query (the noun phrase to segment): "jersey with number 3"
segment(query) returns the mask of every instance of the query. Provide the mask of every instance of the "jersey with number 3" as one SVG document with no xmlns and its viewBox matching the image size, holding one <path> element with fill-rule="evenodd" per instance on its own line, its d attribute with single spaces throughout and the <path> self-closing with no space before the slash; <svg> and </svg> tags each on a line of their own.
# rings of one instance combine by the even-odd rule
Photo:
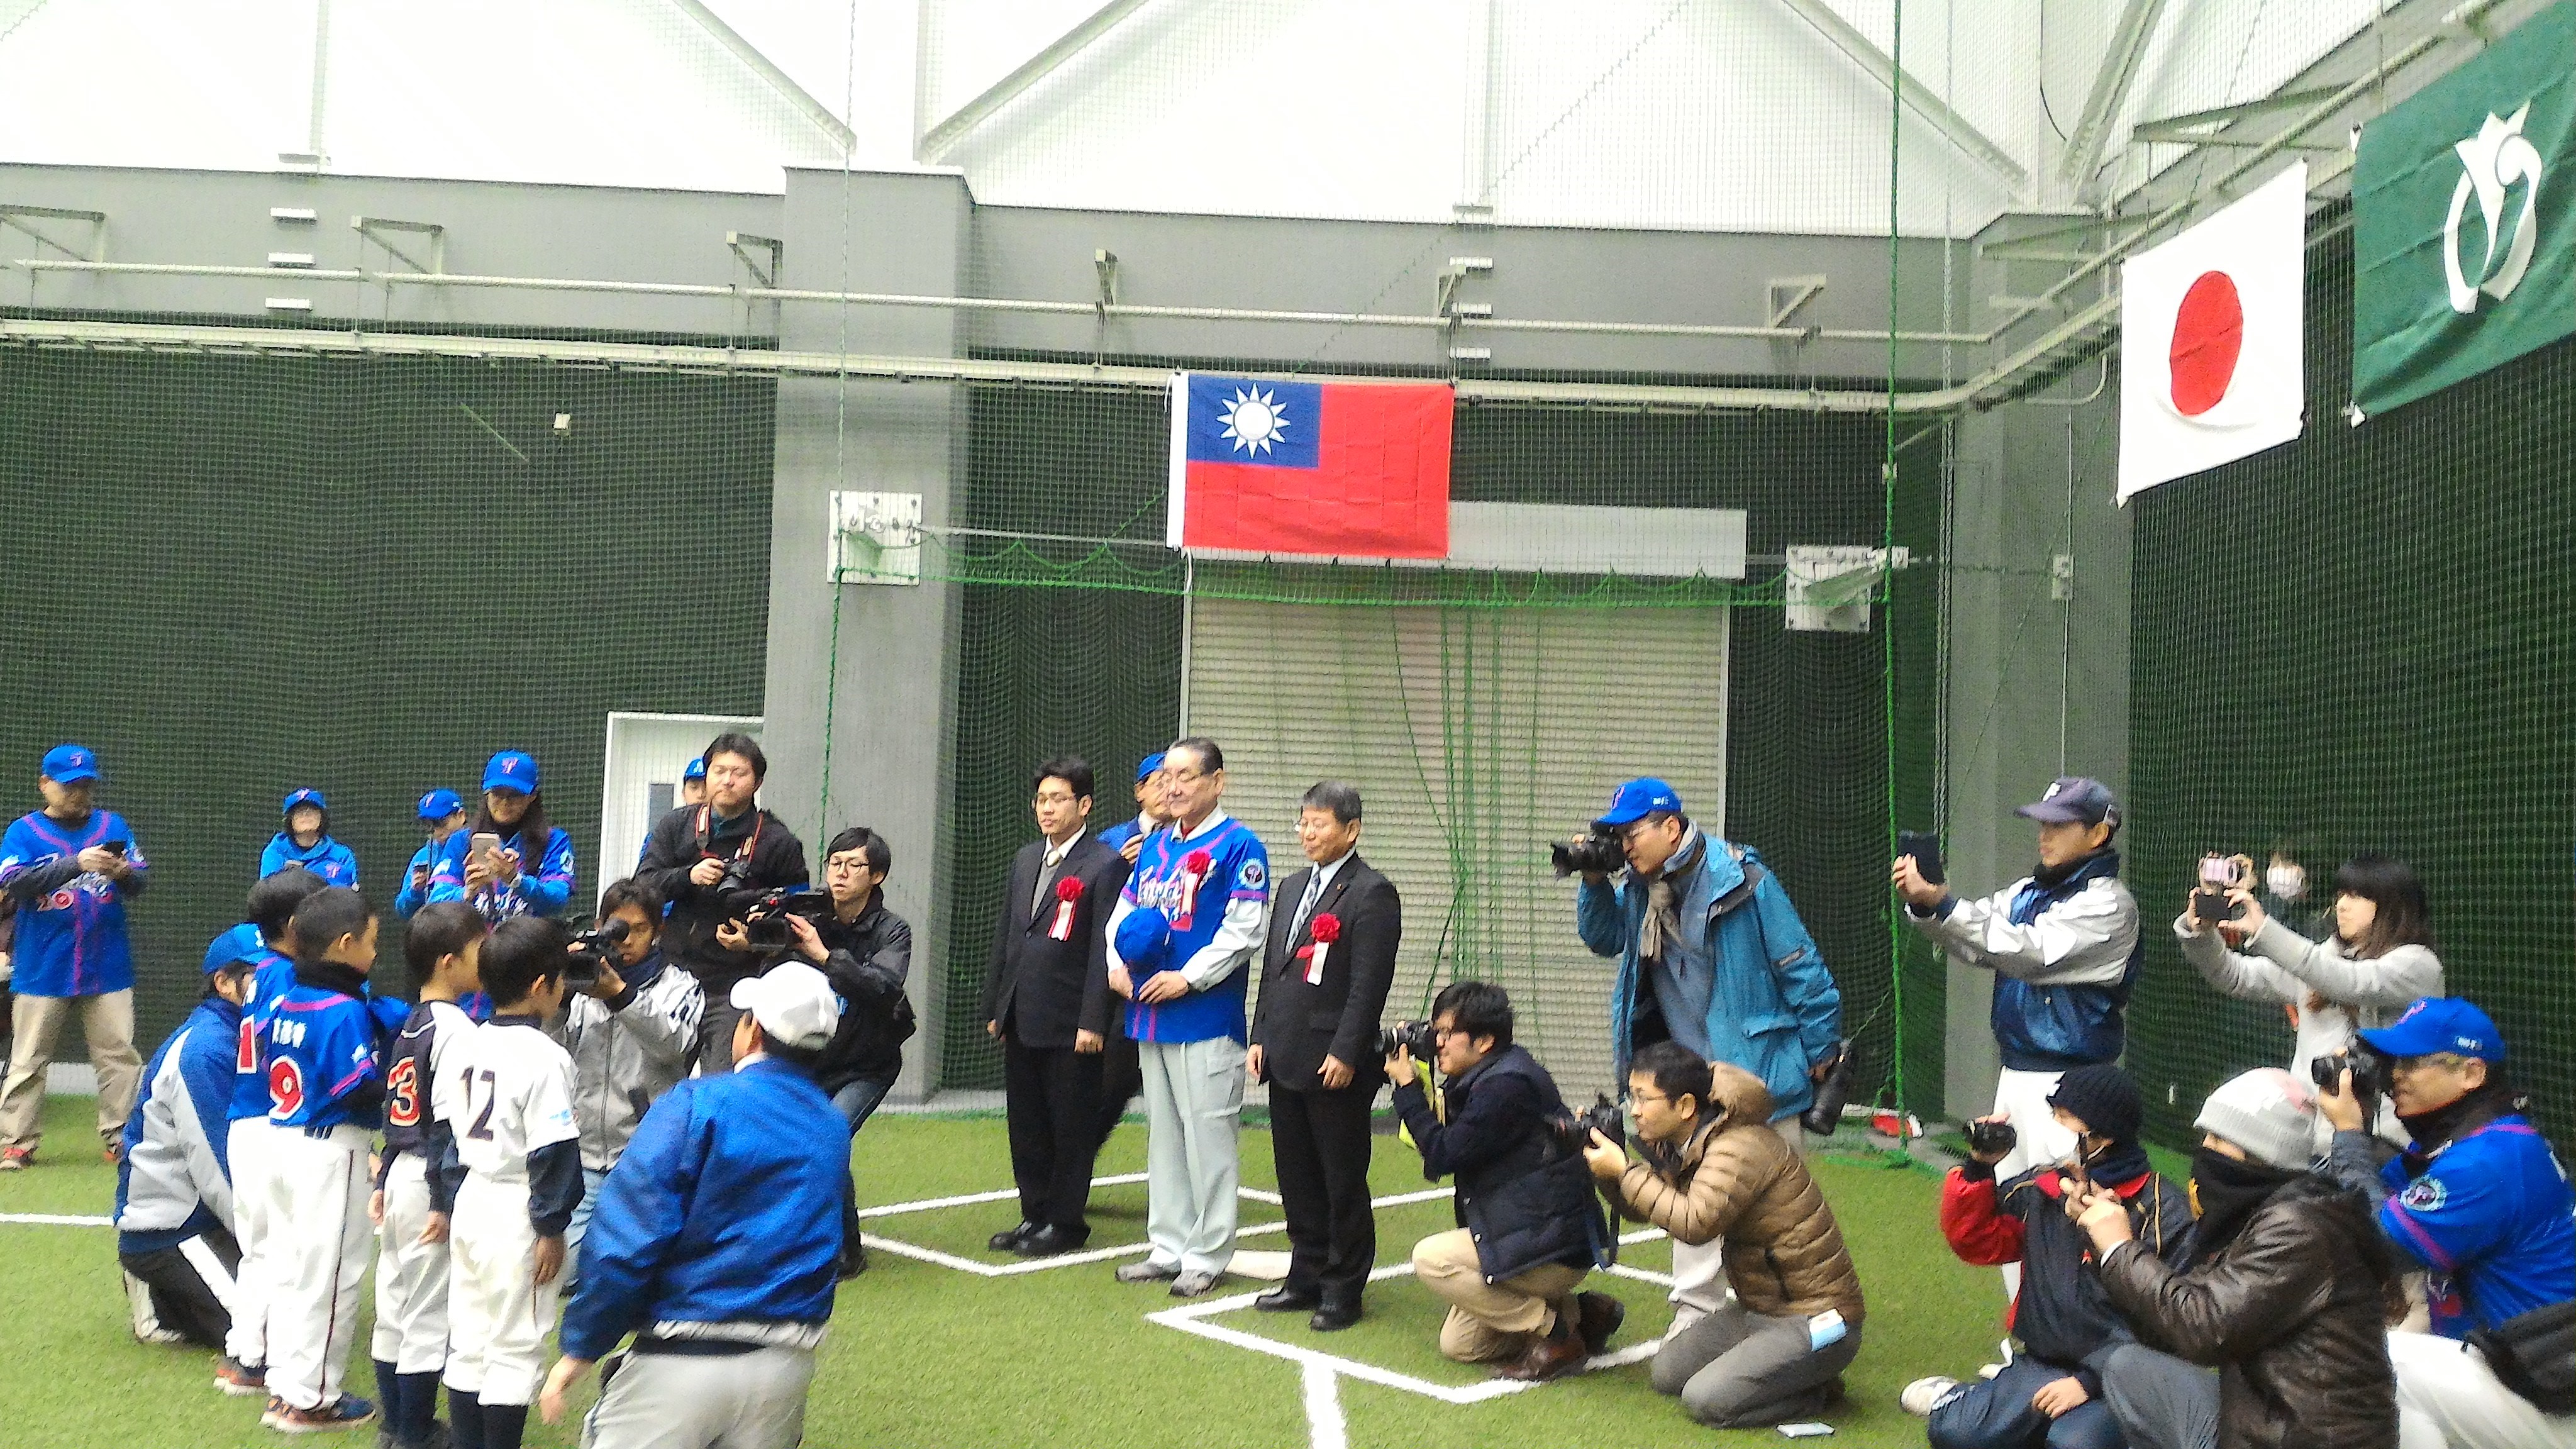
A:
<svg viewBox="0 0 2576 1449">
<path fill-rule="evenodd" d="M 274 1125 L 318 1131 L 347 1124 L 372 1130 L 380 1124 L 381 1079 L 375 1014 L 366 999 L 298 981 L 268 1010 L 259 1027 L 259 1047 L 269 1086 L 269 1119 Z"/>
<path fill-rule="evenodd" d="M 386 1057 L 385 1151 L 422 1153 L 425 1133 L 432 1119 L 432 1095 L 438 1067 L 453 1054 L 454 1045 L 478 1029 L 468 1014 L 453 1001 L 433 1000 L 415 1005 Z"/>
<path fill-rule="evenodd" d="M 436 1068 L 432 1108 L 452 1129 L 459 1159 L 470 1174 L 496 1183 L 528 1184 L 528 1154 L 577 1137 L 572 1108 L 574 1069 L 571 1056 L 528 1017 L 501 1015 L 468 1031 L 441 1031 L 442 1044 L 452 1039 Z"/>
</svg>

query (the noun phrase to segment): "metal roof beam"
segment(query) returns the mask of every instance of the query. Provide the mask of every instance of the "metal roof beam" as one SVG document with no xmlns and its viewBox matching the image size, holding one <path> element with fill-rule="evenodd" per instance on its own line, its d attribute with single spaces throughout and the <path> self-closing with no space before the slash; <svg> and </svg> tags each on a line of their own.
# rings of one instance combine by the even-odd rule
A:
<svg viewBox="0 0 2576 1449">
<path fill-rule="evenodd" d="M 2060 159 L 2059 180 L 2077 187 L 2079 197 L 2090 194 L 2094 175 L 2116 118 L 2126 102 L 2148 42 L 2155 30 L 2166 0 L 2127 0 L 2109 45 L 2099 65 L 2083 111 Z"/>
<path fill-rule="evenodd" d="M 757 75 L 835 145 L 845 159 L 855 148 L 855 133 L 845 120 L 807 91 L 718 16 L 701 0 L 670 0 L 716 42 Z"/>
<path fill-rule="evenodd" d="M 1052 73 L 1065 65 L 1146 5 L 1151 0 L 1111 0 L 998 81 L 926 131 L 916 147 L 916 160 L 924 164 L 939 164 L 979 126 Z"/>
<path fill-rule="evenodd" d="M 2010 153 L 1989 138 L 1910 73 L 1905 70 L 1823 0 L 1779 0 L 1868 73 L 1959 150 L 2005 182 L 2016 197 L 2028 194 L 2030 174 Z"/>
</svg>

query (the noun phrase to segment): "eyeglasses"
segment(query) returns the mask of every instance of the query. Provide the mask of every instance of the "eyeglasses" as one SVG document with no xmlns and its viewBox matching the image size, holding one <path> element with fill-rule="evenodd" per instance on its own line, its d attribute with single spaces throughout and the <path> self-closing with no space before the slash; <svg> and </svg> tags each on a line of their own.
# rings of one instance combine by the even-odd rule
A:
<svg viewBox="0 0 2576 1449">
<path fill-rule="evenodd" d="M 1649 1101 L 1659 1101 L 1668 1103 L 1673 1099 L 1669 1096 L 1658 1092 L 1632 1092 L 1630 1096 L 1633 1103 L 1643 1103 Z"/>
</svg>

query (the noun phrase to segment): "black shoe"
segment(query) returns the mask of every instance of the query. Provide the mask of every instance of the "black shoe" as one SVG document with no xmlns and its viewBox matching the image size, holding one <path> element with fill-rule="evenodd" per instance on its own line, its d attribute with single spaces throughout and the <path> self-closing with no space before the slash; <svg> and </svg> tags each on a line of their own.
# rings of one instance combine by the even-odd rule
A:
<svg viewBox="0 0 2576 1449">
<path fill-rule="evenodd" d="M 1317 1308 L 1309 1319 L 1309 1329 L 1316 1332 L 1331 1332 L 1343 1330 L 1357 1323 L 1362 1315 L 1361 1304 L 1356 1300 L 1345 1302 L 1326 1302 Z"/>
<path fill-rule="evenodd" d="M 1262 1311 L 1276 1313 L 1310 1311 L 1320 1308 L 1323 1301 L 1320 1293 L 1313 1290 L 1283 1286 L 1262 1293 L 1254 1301 L 1254 1307 Z"/>
<path fill-rule="evenodd" d="M 1022 1257 L 1041 1258 L 1075 1251 L 1086 1245 L 1088 1234 L 1087 1229 L 1073 1229 L 1052 1223 L 1036 1228 L 1022 1236 L 1009 1250 Z"/>
<path fill-rule="evenodd" d="M 1585 1292 L 1577 1295 L 1578 1318 L 1577 1325 L 1587 1356 L 1596 1357 L 1604 1352 L 1610 1339 L 1624 1322 L 1627 1310 L 1622 1300 L 1598 1292 Z"/>
<path fill-rule="evenodd" d="M 846 1244 L 839 1260 L 836 1276 L 838 1281 L 848 1281 L 866 1272 L 869 1265 L 863 1243 L 853 1241 Z"/>
<path fill-rule="evenodd" d="M 1018 1252 L 1023 1241 L 1042 1230 L 1039 1225 L 1024 1221 L 1012 1228 L 992 1235 L 988 1240 L 988 1248 L 995 1252 Z"/>
</svg>

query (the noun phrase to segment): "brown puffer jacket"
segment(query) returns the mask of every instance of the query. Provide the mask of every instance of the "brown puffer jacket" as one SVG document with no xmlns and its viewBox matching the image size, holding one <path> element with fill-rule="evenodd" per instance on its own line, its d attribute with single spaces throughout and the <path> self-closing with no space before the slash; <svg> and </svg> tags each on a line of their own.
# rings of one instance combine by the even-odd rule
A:
<svg viewBox="0 0 2576 1449">
<path fill-rule="evenodd" d="M 1712 1096 L 1723 1114 L 1699 1127 L 1680 1152 L 1678 1165 L 1661 1170 L 1645 1162 L 1632 1163 L 1618 1182 L 1623 1213 L 1693 1245 L 1725 1239 L 1724 1269 L 1738 1299 L 1748 1311 L 1768 1316 L 1810 1316 L 1833 1308 L 1854 1326 L 1863 1321 L 1865 1300 L 1837 1223 L 1799 1154 L 1768 1126 L 1774 1100 L 1758 1077 L 1729 1064 L 1714 1063 Z"/>
<path fill-rule="evenodd" d="M 2117 1247 L 2098 1267 L 2108 1295 L 2146 1345 L 2221 1370 L 2220 1449 L 2393 1449 L 2398 1440 L 2393 1378 L 2386 1347 L 2384 1290 L 2390 1270 L 2372 1215 L 2360 1195 L 2308 1175 L 2277 1189 L 2215 1259 L 2178 1273 L 2150 1252 Z"/>
</svg>

